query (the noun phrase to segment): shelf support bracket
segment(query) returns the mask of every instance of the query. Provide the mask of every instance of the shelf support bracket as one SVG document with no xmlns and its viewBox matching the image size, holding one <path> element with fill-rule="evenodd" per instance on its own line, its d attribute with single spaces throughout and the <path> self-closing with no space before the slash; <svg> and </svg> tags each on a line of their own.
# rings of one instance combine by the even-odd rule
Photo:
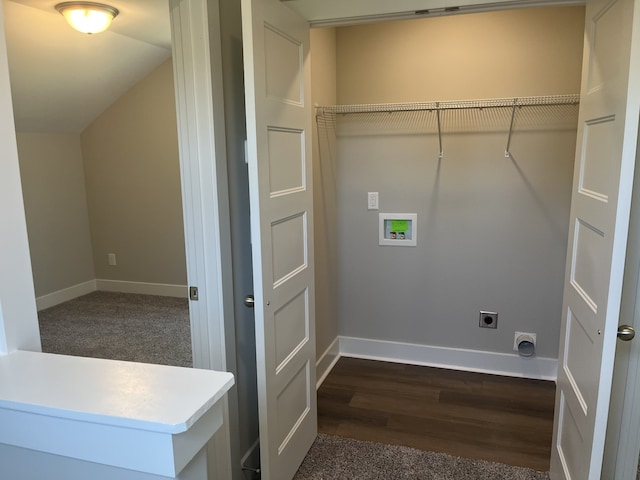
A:
<svg viewBox="0 0 640 480">
<path fill-rule="evenodd" d="M 510 147 L 511 140 L 514 122 L 516 109 L 518 98 L 514 98 L 513 101 L 509 131 L 508 136 L 507 143 L 505 151 L 505 158 L 511 158 Z"/>
<path fill-rule="evenodd" d="M 439 159 L 442 159 L 443 157 L 442 137 L 441 132 L 441 125 L 440 106 L 440 102 L 436 102 L 436 109 L 437 121 L 438 129 L 439 151 Z"/>
</svg>

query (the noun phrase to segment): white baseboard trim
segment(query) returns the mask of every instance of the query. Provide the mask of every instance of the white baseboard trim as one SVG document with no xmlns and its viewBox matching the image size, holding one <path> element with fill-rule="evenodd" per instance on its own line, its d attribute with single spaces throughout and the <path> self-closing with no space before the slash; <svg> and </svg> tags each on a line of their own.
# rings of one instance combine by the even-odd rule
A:
<svg viewBox="0 0 640 480">
<path fill-rule="evenodd" d="M 35 298 L 38 311 L 46 309 L 87 294 L 97 290 L 126 293 L 132 293 L 188 298 L 188 290 L 187 286 L 136 282 L 120 281 L 100 279 L 95 279 Z"/>
<path fill-rule="evenodd" d="M 188 298 L 188 288 L 184 285 L 179 285 L 161 284 L 140 282 L 122 281 L 115 280 L 97 279 L 96 282 L 97 290 L 113 292 L 141 294 Z"/>
<path fill-rule="evenodd" d="M 60 304 L 95 291 L 97 289 L 96 280 L 91 280 L 86 282 L 85 282 L 44 295 L 36 298 L 36 302 L 37 310 L 40 311 Z"/>
<path fill-rule="evenodd" d="M 316 386 L 318 390 L 340 357 L 339 341 L 339 337 L 336 338 L 316 362 L 316 377 L 317 381 Z"/>
<path fill-rule="evenodd" d="M 525 358 L 515 354 L 510 354 L 413 344 L 348 337 L 339 338 L 339 348 L 340 356 L 378 360 L 393 362 L 428 366 L 517 377 L 555 381 L 557 377 L 557 359 L 538 357 Z"/>
</svg>

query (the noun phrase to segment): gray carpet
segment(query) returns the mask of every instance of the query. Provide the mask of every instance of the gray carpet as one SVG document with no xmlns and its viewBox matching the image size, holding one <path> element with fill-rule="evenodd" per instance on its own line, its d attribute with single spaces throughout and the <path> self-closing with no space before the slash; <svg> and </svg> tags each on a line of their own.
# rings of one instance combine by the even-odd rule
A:
<svg viewBox="0 0 640 480">
<path fill-rule="evenodd" d="M 485 461 L 461 458 L 439 453 L 428 452 L 406 447 L 369 442 L 322 434 L 320 433 L 293 480 L 463 480 L 549 480 L 548 472 L 539 472 L 529 469 Z"/>
<path fill-rule="evenodd" d="M 192 367 L 192 355 L 188 299 L 179 298 L 97 291 L 39 312 L 39 320 L 43 352 L 188 367 Z"/>
</svg>

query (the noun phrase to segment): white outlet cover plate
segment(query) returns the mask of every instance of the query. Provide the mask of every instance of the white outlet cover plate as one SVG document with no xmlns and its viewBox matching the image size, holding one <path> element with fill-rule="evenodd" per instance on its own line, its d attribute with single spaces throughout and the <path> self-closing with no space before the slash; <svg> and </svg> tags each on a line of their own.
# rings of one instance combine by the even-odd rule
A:
<svg viewBox="0 0 640 480">
<path fill-rule="evenodd" d="M 378 210 L 379 208 L 379 193 L 377 192 L 368 192 L 368 210 Z"/>
</svg>

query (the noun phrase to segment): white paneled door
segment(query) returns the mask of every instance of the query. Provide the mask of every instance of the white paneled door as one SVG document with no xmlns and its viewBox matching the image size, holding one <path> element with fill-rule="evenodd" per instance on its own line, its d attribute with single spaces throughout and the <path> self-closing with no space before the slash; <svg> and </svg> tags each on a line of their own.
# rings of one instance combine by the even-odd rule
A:
<svg viewBox="0 0 640 480">
<path fill-rule="evenodd" d="M 242 0 L 246 103 L 255 307 L 258 392 L 262 480 L 288 480 L 292 478 L 317 435 L 317 414 L 315 381 L 315 349 L 312 196 L 310 75 L 309 68 L 309 23 L 277 0 Z"/>
<path fill-rule="evenodd" d="M 640 32 L 640 2 L 633 0 L 597 0 L 587 4 L 585 44 L 580 111 L 565 280 L 551 471 L 552 479 L 593 480 L 600 479 L 617 335 L 637 139 L 640 98 L 640 52 L 638 48 Z"/>
</svg>

